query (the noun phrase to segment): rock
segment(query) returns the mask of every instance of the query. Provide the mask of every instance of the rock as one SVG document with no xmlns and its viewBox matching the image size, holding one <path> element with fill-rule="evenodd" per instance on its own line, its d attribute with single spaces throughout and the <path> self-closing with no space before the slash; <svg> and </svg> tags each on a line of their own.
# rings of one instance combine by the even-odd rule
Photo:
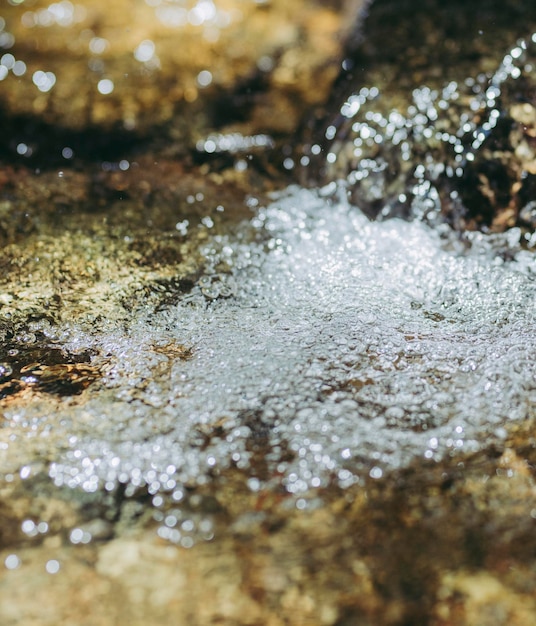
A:
<svg viewBox="0 0 536 626">
<path fill-rule="evenodd" d="M 343 12 L 329 3 L 324 6 L 302 0 L 290 3 L 279 0 L 265 2 L 226 0 L 175 3 L 114 1 L 53 2 L 37 1 L 11 4 L 3 9 L 0 45 L 4 50 L 1 74 L 5 86 L 0 97 L 4 119 L 11 120 L 10 147 L 12 153 L 35 158 L 38 152 L 57 150 L 56 158 L 66 149 L 67 159 L 96 151 L 130 135 L 148 137 L 163 134 L 168 144 L 174 140 L 182 154 L 211 129 L 233 125 L 250 133 L 292 133 L 307 108 L 323 99 L 336 75 L 345 33 L 361 3 L 353 3 Z M 59 131 L 64 144 L 53 145 Z"/>
<path fill-rule="evenodd" d="M 477 419 L 475 440 L 462 436 L 453 420 L 453 440 L 440 451 L 430 440 L 404 464 L 383 464 L 383 452 L 392 451 L 397 427 L 408 441 L 437 427 L 437 395 L 416 408 L 417 385 L 426 391 L 439 381 L 446 386 L 441 401 L 449 408 L 452 376 L 485 378 L 477 362 L 457 363 L 455 337 L 447 347 L 443 370 L 427 368 L 421 342 L 435 336 L 438 350 L 452 333 L 449 314 L 457 304 L 453 277 L 429 307 L 414 288 L 394 325 L 412 349 L 405 352 L 373 336 L 383 314 L 379 306 L 364 319 L 369 326 L 340 364 L 335 340 L 302 369 L 317 384 L 309 401 L 326 401 L 323 427 L 313 431 L 314 409 L 301 408 L 293 447 L 281 432 L 296 406 L 278 402 L 277 381 L 265 381 L 265 395 L 239 390 L 236 412 L 222 410 L 212 374 L 200 399 L 202 419 L 179 415 L 181 398 L 201 392 L 187 380 L 199 365 L 199 345 L 183 337 L 202 338 L 215 317 L 219 336 L 234 324 L 270 307 L 265 325 L 256 325 L 245 376 L 258 380 L 260 359 L 283 337 L 285 359 L 293 328 L 275 304 L 254 298 L 266 286 L 253 280 L 264 263 L 311 235 L 306 224 L 281 243 L 261 207 L 297 173 L 296 161 L 320 156 L 314 185 L 361 172 L 362 181 L 347 179 L 354 199 L 374 216 L 387 204 L 386 215 L 425 216 L 440 213 L 458 227 L 533 227 L 534 119 L 531 70 L 502 82 L 496 103 L 505 119 L 471 152 L 470 140 L 496 108 L 485 105 L 464 120 L 476 95 L 457 87 L 469 76 L 483 86 L 534 19 L 533 9 L 525 3 L 425 3 L 378 0 L 371 5 L 363 34 L 347 43 L 343 74 L 336 80 L 346 23 L 352 23 L 359 3 L 198 1 L 194 2 L 26 2 L 2 9 L 3 64 L 27 63 L 8 69 L 0 96 L 8 142 L 0 168 L 0 414 L 0 623 L 13 626 L 231 624 L 238 626 L 456 624 L 522 625 L 536 623 L 534 377 L 532 353 L 525 348 L 534 293 L 523 292 L 528 311 L 516 343 L 506 335 L 519 396 L 507 408 L 518 415 L 493 424 L 491 413 Z M 316 306 L 326 323 L 314 336 L 307 314 L 301 322 L 313 350 L 328 334 L 344 345 L 337 309 L 324 308 L 319 279 Z M 458 145 L 475 158 L 459 178 L 433 167 L 457 162 L 453 143 L 423 131 L 429 127 L 453 136 L 466 121 L 473 125 Z M 350 414 L 386 435 L 384 442 L 345 449 L 348 430 L 338 430 Z M 403 407 L 367 401 L 370 388 L 383 383 L 386 397 L 404 376 L 414 376 Z M 502 317 L 489 322 L 489 335 L 469 338 L 470 351 L 481 340 L 494 361 L 493 340 L 517 302 L 498 290 Z M 213 372 L 228 366 L 224 358 L 238 350 L 234 337 L 219 351 L 203 346 Z M 288 467 L 293 463 L 310 481 L 307 492 L 292 491 Z M 318 449 L 320 437 L 343 439 L 337 459 Z M 490 374 L 491 393 L 503 398 L 506 375 L 498 369 Z M 496 162 L 507 203 L 495 193 L 490 163 Z M 419 131 L 418 104 L 439 109 Z M 334 185 L 317 193 L 315 212 L 330 202 Z M 166 445 L 171 460 L 179 449 L 184 466 L 160 465 Z M 418 184 L 430 186 L 412 195 L 432 206 L 400 199 Z M 342 272 L 335 262 L 327 268 L 332 291 Z M 288 295 L 296 309 L 303 305 L 299 289 Z M 310 195 L 290 196 L 297 212 Z M 357 104 L 363 119 L 342 115 Z M 476 402 L 463 416 L 469 422 L 480 408 Z M 511 272 L 512 290 L 527 286 Z M 333 234 L 326 218 L 322 247 Z M 394 142 L 395 130 L 408 131 L 404 141 Z M 498 273 L 503 257 L 488 255 Z M 442 243 L 467 252 L 453 237 Z M 326 161 L 313 145 L 337 156 Z M 195 22 L 169 26 L 183 15 Z M 333 84 L 335 110 L 326 95 Z M 363 154 L 353 154 L 358 135 Z M 187 320 L 188 306 L 200 317 Z M 389 138 L 382 122 L 394 124 Z M 360 376 L 365 359 L 370 376 Z M 365 101 L 348 99 L 352 90 Z M 344 313 L 356 324 L 355 310 Z"/>
<path fill-rule="evenodd" d="M 299 623 L 296 617 L 314 623 L 330 625 L 341 623 L 395 624 L 426 622 L 437 624 L 475 624 L 482 613 L 491 625 L 526 624 L 535 618 L 533 557 L 534 483 L 530 465 L 535 451 L 527 457 L 520 446 L 533 425 L 532 421 L 507 442 L 501 455 L 495 448 L 433 464 L 418 459 L 411 468 L 390 474 L 383 480 L 371 479 L 367 485 L 343 491 L 331 488 L 323 493 L 324 503 L 320 508 L 300 512 L 271 502 L 264 510 L 266 519 L 253 535 L 222 525 L 214 539 L 188 548 L 174 546 L 157 539 L 154 532 L 132 528 L 126 535 L 101 544 L 73 545 L 45 542 L 39 547 L 4 547 L 0 561 L 15 553 L 21 564 L 4 572 L 2 582 L 6 600 L 0 607 L 0 616 L 8 625 L 15 615 L 29 623 L 62 625 L 83 617 L 89 625 L 105 624 L 112 615 L 116 624 L 142 624 L 155 619 L 164 626 L 195 620 L 201 626 L 225 619 L 238 625 Z M 230 474 L 221 481 L 236 512 L 251 509 L 253 496 L 240 489 L 229 489 L 229 482 L 237 479 Z M 45 574 L 45 565 L 52 560 L 60 563 L 58 574 Z M 39 599 L 41 611 L 28 599 L 29 593 Z"/>
<path fill-rule="evenodd" d="M 306 162 L 314 163 L 313 174 L 326 182 L 341 177 L 347 180 L 354 202 L 374 219 L 394 216 L 436 219 L 440 215 L 458 230 L 481 228 L 499 231 L 518 225 L 531 227 L 530 203 L 534 194 L 534 123 L 532 105 L 536 93 L 534 67 L 536 47 L 532 33 L 536 28 L 536 13 L 519 1 L 507 9 L 502 2 L 493 2 L 483 11 L 481 6 L 460 2 L 446 6 L 430 0 L 416 12 L 412 4 L 379 0 L 371 6 L 362 37 L 351 51 L 336 84 L 335 95 L 324 109 L 320 109 L 306 148 Z M 388 24 L 392 35 L 387 43 L 382 33 Z M 475 23 L 480 26 L 475 36 Z"/>
</svg>

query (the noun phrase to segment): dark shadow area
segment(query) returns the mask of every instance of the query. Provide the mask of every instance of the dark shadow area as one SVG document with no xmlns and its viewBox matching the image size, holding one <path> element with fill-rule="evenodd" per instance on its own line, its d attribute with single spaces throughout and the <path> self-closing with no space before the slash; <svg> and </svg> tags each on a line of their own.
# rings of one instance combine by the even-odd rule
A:
<svg viewBox="0 0 536 626">
<path fill-rule="evenodd" d="M 53 169 L 60 167 L 68 168 L 75 166 L 81 162 L 89 163 L 120 160 L 131 153 L 141 149 L 149 141 L 148 137 L 118 127 L 110 130 L 89 126 L 79 131 L 52 125 L 36 117 L 24 115 L 11 115 L 0 107 L 0 124 L 4 130 L 3 140 L 0 144 L 0 161 L 10 165 L 21 165 L 42 170 Z"/>
<path fill-rule="evenodd" d="M 0 350 L 0 400 L 28 389 L 63 396 L 78 395 L 100 376 L 98 369 L 90 364 L 93 353 L 87 350 L 72 353 L 52 343 L 41 331 L 30 332 L 22 325 L 14 325 L 9 322 L 0 322 L 0 335 L 2 339 Z"/>
</svg>

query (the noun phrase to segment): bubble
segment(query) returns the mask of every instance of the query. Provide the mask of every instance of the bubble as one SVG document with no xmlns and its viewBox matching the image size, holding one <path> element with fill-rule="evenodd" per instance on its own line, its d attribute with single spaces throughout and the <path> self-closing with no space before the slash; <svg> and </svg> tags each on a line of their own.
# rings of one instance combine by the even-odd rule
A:
<svg viewBox="0 0 536 626">
<path fill-rule="evenodd" d="M 98 91 L 103 95 L 107 95 L 111 94 L 114 90 L 115 86 L 113 81 L 110 79 L 102 79 L 98 82 L 97 87 Z"/>
<path fill-rule="evenodd" d="M 197 82 L 200 87 L 206 87 L 208 86 L 212 83 L 213 77 L 211 72 L 207 70 L 203 70 L 198 74 L 197 78 Z"/>
<path fill-rule="evenodd" d="M 195 526 L 193 521 L 191 520 L 185 520 L 181 525 L 181 529 L 186 532 L 191 532 L 194 530 Z"/>
<path fill-rule="evenodd" d="M 11 54 L 9 53 L 5 53 L 0 59 L 0 64 L 7 68 L 9 70 L 13 69 L 16 61 L 15 57 Z"/>
<path fill-rule="evenodd" d="M 7 570 L 14 570 L 20 567 L 21 563 L 20 559 L 17 555 L 13 554 L 9 554 L 5 559 L 4 564 Z"/>
<path fill-rule="evenodd" d="M 24 533 L 29 536 L 34 536 L 38 534 L 38 532 L 35 523 L 31 520 L 26 520 L 22 522 L 21 528 Z"/>
<path fill-rule="evenodd" d="M 193 547 L 195 543 L 193 539 L 193 538 L 186 536 L 187 537 L 182 537 L 180 540 L 180 545 L 183 547 L 188 549 Z"/>
<path fill-rule="evenodd" d="M 32 76 L 32 80 L 39 90 L 45 93 L 52 89 L 56 82 L 56 76 L 51 72 L 45 72 L 41 70 L 37 70 Z"/>
<path fill-rule="evenodd" d="M 217 150 L 217 145 L 215 141 L 210 139 L 208 140 L 199 144 L 198 148 L 199 150 L 203 150 L 209 154 L 213 153 Z"/>
<path fill-rule="evenodd" d="M 260 482 L 258 478 L 249 478 L 247 482 L 248 488 L 252 491 L 258 491 L 260 488 Z"/>
<path fill-rule="evenodd" d="M 146 63 L 150 61 L 154 57 L 155 53 L 155 43 L 151 40 L 144 40 L 134 49 L 134 56 L 137 61 Z"/>
<path fill-rule="evenodd" d="M 92 537 L 91 533 L 86 530 L 79 528 L 74 528 L 70 533 L 69 539 L 73 545 L 83 544 L 87 544 L 91 542 Z"/>
<path fill-rule="evenodd" d="M 263 72 L 270 72 L 274 68 L 275 64 L 273 57 L 267 55 L 263 55 L 258 59 L 257 63 L 257 67 Z"/>
<path fill-rule="evenodd" d="M 16 60 L 13 66 L 12 71 L 12 72 L 15 76 L 19 77 L 23 76 L 26 72 L 27 68 L 26 64 L 21 60 Z"/>
<path fill-rule="evenodd" d="M 212 0 L 199 0 L 196 4 L 188 13 L 188 20 L 192 25 L 197 26 L 201 25 L 204 23 L 212 21 L 217 16 L 216 8 Z"/>
<path fill-rule="evenodd" d="M 10 33 L 3 31 L 5 32 L 0 32 L 0 48 L 7 49 L 9 49 L 13 47 L 15 43 L 15 37 Z"/>
<path fill-rule="evenodd" d="M 283 164 L 284 168 L 288 170 L 292 170 L 294 167 L 294 160 L 291 158 L 286 158 L 285 160 L 284 158 Z"/>
<path fill-rule="evenodd" d="M 337 128 L 333 125 L 329 125 L 331 126 L 328 126 L 325 132 L 325 135 L 326 139 L 331 140 L 335 138 L 337 132 Z"/>
<path fill-rule="evenodd" d="M 383 470 L 380 468 L 376 466 L 370 470 L 370 473 L 369 473 L 372 478 L 377 479 L 381 478 L 383 475 Z"/>
<path fill-rule="evenodd" d="M 54 559 L 52 559 L 46 562 L 45 566 L 46 572 L 50 574 L 57 574 L 60 570 L 60 562 Z"/>
<path fill-rule="evenodd" d="M 108 48 L 110 44 L 108 40 L 104 38 L 100 37 L 93 37 L 89 43 L 89 48 L 91 53 L 96 55 L 100 55 L 104 53 Z"/>
<path fill-rule="evenodd" d="M 178 232 L 183 236 L 186 236 L 188 232 L 189 220 L 186 219 L 176 223 L 175 227 Z"/>
</svg>

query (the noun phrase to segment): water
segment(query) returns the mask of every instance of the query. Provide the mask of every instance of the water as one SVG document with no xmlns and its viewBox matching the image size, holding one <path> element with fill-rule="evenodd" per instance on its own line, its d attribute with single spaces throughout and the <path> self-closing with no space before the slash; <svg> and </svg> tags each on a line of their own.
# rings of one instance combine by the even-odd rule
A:
<svg viewBox="0 0 536 626">
<path fill-rule="evenodd" d="M 533 229 L 530 200 L 534 195 L 532 179 L 534 151 L 532 138 L 534 121 L 533 97 L 536 33 L 517 41 L 504 55 L 494 72 L 481 73 L 441 84 L 415 85 L 408 102 L 390 92 L 388 85 L 375 86 L 383 80 L 381 75 L 373 74 L 373 85 L 365 85 L 349 94 L 335 110 L 318 142 L 306 147 L 305 161 L 314 163 L 326 181 L 344 179 L 352 191 L 354 203 L 373 218 L 380 219 L 395 216 L 411 217 L 435 222 L 440 214 L 459 230 L 484 226 L 502 230 L 507 226 L 523 224 Z"/>
<path fill-rule="evenodd" d="M 57 438 L 64 438 L 64 447 L 54 451 L 49 473 L 55 483 L 90 492 L 125 485 L 127 497 L 147 488 L 156 505 L 182 501 L 186 486 L 206 485 L 214 474 L 234 466 L 248 474 L 250 490 L 282 483 L 290 496 L 304 496 L 334 482 L 344 487 L 368 477 L 379 478 L 390 469 L 405 466 L 417 457 L 439 461 L 446 454 L 469 452 L 505 435 L 504 425 L 532 414 L 536 401 L 535 255 L 518 247 L 519 232 L 493 236 L 476 233 L 462 237 L 446 228 L 433 229 L 419 221 L 372 222 L 347 201 L 345 187 L 333 185 L 316 192 L 293 186 L 227 235 L 215 235 L 205 243 L 206 275 L 177 304 L 135 320 L 128 331 L 107 329 L 99 336 L 72 329 L 77 338 L 65 347 L 93 349 L 106 357 L 107 368 L 102 388 L 80 407 L 65 404 L 59 416 L 41 417 L 40 430 L 54 420 Z"/>
<path fill-rule="evenodd" d="M 230 469 L 241 472 L 251 492 L 282 487 L 296 507 L 303 509 L 320 489 L 334 485 L 344 488 L 386 475 L 419 459 L 439 463 L 446 455 L 469 454 L 507 436 L 507 423 L 533 416 L 536 403 L 535 235 L 515 228 L 504 234 L 464 233 L 453 231 L 443 217 L 446 193 L 453 207 L 466 201 L 457 187 L 487 148 L 517 80 L 531 75 L 536 36 L 515 42 L 495 73 L 445 85 L 442 89 L 415 88 L 407 111 L 386 106 L 378 87 L 363 87 L 344 102 L 320 143 L 311 145 L 299 162 L 307 167 L 318 156 L 324 181 L 344 179 L 310 191 L 296 185 L 278 194 L 267 207 L 251 199 L 251 218 L 221 233 L 208 213 L 203 219 L 202 272 L 189 292 L 167 299 L 157 308 L 140 296 L 137 309 L 123 326 L 105 318 L 97 329 L 72 322 L 52 330 L 69 364 L 58 363 L 57 378 L 71 367 L 75 393 L 91 385 L 82 402 L 61 398 L 56 413 L 38 402 L 24 406 L 6 405 L 4 415 L 13 432 L 4 450 L 26 437 L 42 462 L 15 468 L 23 480 L 44 470 L 55 486 L 89 494 L 150 495 L 161 537 L 188 547 L 194 544 L 191 535 L 214 536 L 211 521 L 182 511 L 190 488 L 207 486 Z M 240 164 L 248 150 L 273 146 L 269 136 L 221 135 L 198 141 L 199 153 L 230 152 Z M 59 383 L 37 371 L 29 354 L 17 366 L 39 390 L 54 393 Z M 70 534 L 71 544 L 86 543 L 100 531 L 74 528 Z M 518 143 L 530 157 L 530 128 L 524 126 Z M 190 222 L 183 218 L 174 228 L 187 238 Z M 28 536 L 48 532 L 32 522 Z"/>
</svg>

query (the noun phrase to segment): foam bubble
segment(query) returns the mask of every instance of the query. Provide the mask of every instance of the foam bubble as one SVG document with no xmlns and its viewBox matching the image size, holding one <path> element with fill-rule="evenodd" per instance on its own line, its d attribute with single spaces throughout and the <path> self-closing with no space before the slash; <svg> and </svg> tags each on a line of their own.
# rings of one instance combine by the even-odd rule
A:
<svg viewBox="0 0 536 626">
<path fill-rule="evenodd" d="M 109 371 L 106 391 L 93 397 L 83 408 L 70 407 L 71 418 L 63 422 L 78 430 L 70 450 L 58 454 L 50 473 L 56 483 L 93 491 L 99 486 L 124 483 L 172 498 L 182 484 L 206 484 L 212 472 L 233 465 L 252 473 L 257 489 L 254 458 L 260 448 L 270 476 L 280 476 L 290 494 L 300 494 L 335 480 L 345 487 L 369 475 L 379 479 L 390 468 L 405 466 L 415 458 L 438 459 L 458 451 L 472 451 L 489 442 L 507 421 L 523 419 L 535 409 L 536 387 L 535 259 L 532 253 L 516 249 L 516 232 L 503 236 L 472 235 L 462 244 L 452 233 L 433 230 L 421 222 L 370 222 L 333 187 L 322 193 L 293 188 L 229 236 L 213 235 L 205 247 L 207 277 L 176 305 L 134 322 L 128 336 L 114 330 L 86 340 L 99 350 L 116 356 L 116 364 Z M 191 360 L 171 359 L 150 347 L 172 341 L 194 348 Z M 220 289 L 233 284 L 228 294 L 207 294 L 207 280 Z M 225 275 L 217 271 L 222 260 L 230 270 Z M 505 247 L 510 250 L 511 261 L 503 261 Z M 84 416 L 76 427 L 78 409 Z"/>
</svg>

